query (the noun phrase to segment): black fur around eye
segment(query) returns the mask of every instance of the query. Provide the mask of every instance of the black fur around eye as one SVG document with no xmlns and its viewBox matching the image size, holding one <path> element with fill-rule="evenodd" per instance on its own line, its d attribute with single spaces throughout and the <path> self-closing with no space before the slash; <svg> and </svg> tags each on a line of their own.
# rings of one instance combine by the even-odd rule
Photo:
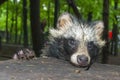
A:
<svg viewBox="0 0 120 80">
<path fill-rule="evenodd" d="M 75 47 L 77 43 L 74 39 L 69 39 L 71 40 L 68 40 L 67 44 L 72 48 L 74 48 Z"/>
<path fill-rule="evenodd" d="M 67 38 L 69 39 L 64 39 L 64 48 L 67 53 L 70 54 L 74 53 L 77 49 L 78 47 L 79 41 L 76 40 L 72 38 Z"/>
<path fill-rule="evenodd" d="M 99 52 L 99 47 L 95 45 L 93 41 L 87 43 L 87 47 L 89 54 L 91 58 L 91 61 L 94 61 L 96 59 Z"/>
<path fill-rule="evenodd" d="M 90 50 L 94 49 L 95 45 L 93 41 L 90 41 L 89 43 L 88 41 L 87 48 Z"/>
</svg>

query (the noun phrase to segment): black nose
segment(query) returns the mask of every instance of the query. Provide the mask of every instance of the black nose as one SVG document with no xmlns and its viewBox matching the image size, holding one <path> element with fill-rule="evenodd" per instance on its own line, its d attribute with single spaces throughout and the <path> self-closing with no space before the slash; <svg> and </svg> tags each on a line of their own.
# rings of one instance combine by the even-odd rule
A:
<svg viewBox="0 0 120 80">
<path fill-rule="evenodd" d="M 88 57 L 84 55 L 78 55 L 77 57 L 77 61 L 80 66 L 86 66 L 88 63 Z"/>
</svg>

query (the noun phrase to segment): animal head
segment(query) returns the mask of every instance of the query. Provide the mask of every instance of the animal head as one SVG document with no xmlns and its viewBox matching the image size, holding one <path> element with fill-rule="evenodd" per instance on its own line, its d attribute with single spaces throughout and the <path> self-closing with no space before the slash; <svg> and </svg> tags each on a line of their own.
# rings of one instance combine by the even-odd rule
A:
<svg viewBox="0 0 120 80">
<path fill-rule="evenodd" d="M 94 60 L 98 54 L 99 53 L 99 49 L 103 47 L 105 43 L 105 41 L 101 39 L 104 27 L 103 22 L 101 21 L 97 21 L 90 23 L 85 23 L 79 20 L 70 14 L 69 13 L 65 13 L 61 15 L 58 19 L 57 23 L 57 27 L 55 30 L 54 28 L 50 29 L 50 33 L 51 35 L 54 39 L 58 39 L 61 45 L 62 44 L 64 45 L 62 46 L 64 50 L 63 52 L 65 52 L 68 56 L 69 54 L 69 59 L 71 63 L 77 66 L 82 66 L 82 67 L 90 65 Z M 61 39 L 62 41 L 62 42 L 60 41 Z"/>
</svg>

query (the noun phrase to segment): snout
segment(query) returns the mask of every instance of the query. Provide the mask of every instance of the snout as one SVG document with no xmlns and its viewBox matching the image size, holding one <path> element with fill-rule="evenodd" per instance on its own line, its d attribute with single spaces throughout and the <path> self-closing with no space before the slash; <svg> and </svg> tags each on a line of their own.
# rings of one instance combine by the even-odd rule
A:
<svg viewBox="0 0 120 80">
<path fill-rule="evenodd" d="M 88 57 L 84 55 L 78 55 L 77 58 L 77 63 L 81 66 L 87 66 L 88 64 Z"/>
<path fill-rule="evenodd" d="M 72 56 L 71 54 L 71 59 L 70 60 L 73 65 L 84 67 L 88 66 L 90 63 L 90 56 L 89 55 L 81 54 L 73 54 Z"/>
</svg>

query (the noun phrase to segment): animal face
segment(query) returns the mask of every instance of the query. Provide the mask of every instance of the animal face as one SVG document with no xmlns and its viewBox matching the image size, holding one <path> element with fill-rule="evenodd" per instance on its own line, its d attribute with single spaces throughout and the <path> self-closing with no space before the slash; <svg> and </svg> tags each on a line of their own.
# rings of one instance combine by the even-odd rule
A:
<svg viewBox="0 0 120 80">
<path fill-rule="evenodd" d="M 49 54 L 58 58 L 65 58 L 65 59 L 70 61 L 74 65 L 83 67 L 90 66 L 95 60 L 96 59 L 100 49 L 103 47 L 105 42 L 101 39 L 102 33 L 104 28 L 103 23 L 102 21 L 97 21 L 90 23 L 85 23 L 77 19 L 70 14 L 68 13 L 63 13 L 59 18 L 57 24 L 57 28 L 55 29 L 50 29 L 50 33 L 52 38 L 50 41 Z"/>
</svg>

